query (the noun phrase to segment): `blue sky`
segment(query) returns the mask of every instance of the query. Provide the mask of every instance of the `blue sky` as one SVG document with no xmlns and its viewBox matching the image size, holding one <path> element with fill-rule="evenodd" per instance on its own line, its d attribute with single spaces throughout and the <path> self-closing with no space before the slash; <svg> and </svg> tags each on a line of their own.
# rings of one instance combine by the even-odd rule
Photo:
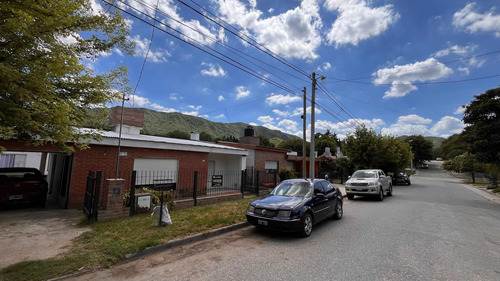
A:
<svg viewBox="0 0 500 281">
<path fill-rule="evenodd" d="M 395 136 L 416 134 L 445 137 L 461 131 L 463 127 L 461 106 L 469 103 L 475 95 L 500 86 L 500 7 L 499 1 L 423 0 L 416 1 L 362 0 L 300 0 L 183 0 L 185 4 L 175 0 L 115 0 L 116 5 L 135 16 L 123 13 L 131 27 L 130 40 L 136 42 L 135 56 L 127 56 L 116 50 L 86 64 L 100 74 L 121 64 L 129 68 L 130 87 L 137 88 L 125 106 L 142 107 L 167 112 L 180 112 L 219 122 L 243 122 L 279 130 L 302 137 L 302 90 L 305 86 L 310 99 L 312 73 L 325 77 L 324 82 L 318 79 L 316 121 L 316 132 L 323 132 L 328 129 L 342 137 L 362 123 L 378 132 Z M 105 7 L 101 0 L 93 0 L 95 11 Z M 154 17 L 162 23 L 155 23 L 158 28 L 152 35 Z M 154 7 L 158 4 L 158 11 L 155 16 Z M 147 58 L 139 81 L 146 54 Z M 148 47 L 153 37 L 149 53 Z"/>
</svg>

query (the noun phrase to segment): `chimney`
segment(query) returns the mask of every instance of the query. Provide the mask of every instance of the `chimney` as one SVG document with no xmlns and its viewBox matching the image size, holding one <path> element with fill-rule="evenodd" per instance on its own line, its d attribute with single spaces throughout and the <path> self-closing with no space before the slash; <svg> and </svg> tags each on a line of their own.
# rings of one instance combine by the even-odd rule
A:
<svg viewBox="0 0 500 281">
<path fill-rule="evenodd" d="M 254 136 L 254 129 L 253 127 L 249 125 L 244 130 L 244 136 L 239 138 L 239 142 L 243 144 L 248 144 L 258 146 L 260 142 L 260 138 Z"/>
<path fill-rule="evenodd" d="M 123 116 L 122 133 L 131 134 L 140 134 L 140 130 L 143 129 L 144 121 L 144 112 L 138 109 L 132 108 L 124 108 Z M 121 111 L 122 107 L 121 106 L 117 106 L 111 109 L 111 113 L 108 124 L 109 124 L 114 132 L 119 132 L 120 128 Z"/>
<path fill-rule="evenodd" d="M 200 135 L 200 134 L 195 132 L 191 132 L 190 140 L 199 141 Z"/>
</svg>

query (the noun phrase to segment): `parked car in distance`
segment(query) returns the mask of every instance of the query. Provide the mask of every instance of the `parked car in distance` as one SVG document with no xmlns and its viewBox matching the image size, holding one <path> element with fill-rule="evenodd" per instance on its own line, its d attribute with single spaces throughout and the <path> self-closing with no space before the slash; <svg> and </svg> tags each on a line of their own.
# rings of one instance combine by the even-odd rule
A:
<svg viewBox="0 0 500 281">
<path fill-rule="evenodd" d="M 429 167 L 427 163 L 422 163 L 421 166 L 422 169 L 428 169 Z"/>
<path fill-rule="evenodd" d="M 359 170 L 353 173 L 353 175 L 346 181 L 345 186 L 347 197 L 350 200 L 354 199 L 354 195 L 369 196 L 376 196 L 379 201 L 383 201 L 385 192 L 388 196 L 392 196 L 393 189 L 392 188 L 392 181 L 390 176 L 386 176 L 382 170 L 378 169 L 371 169 L 369 170 Z"/>
<path fill-rule="evenodd" d="M 271 191 L 270 195 L 264 198 L 258 199 L 250 203 L 246 212 L 247 221 L 251 224 L 264 229 L 289 232 L 298 232 L 301 236 L 306 237 L 310 236 L 314 225 L 327 218 L 339 220 L 343 217 L 343 198 L 340 190 L 334 185 L 323 179 L 316 179 L 312 182 L 306 179 L 290 179 L 282 182 Z"/>
<path fill-rule="evenodd" d="M 404 171 L 396 171 L 398 172 L 394 173 L 392 181 L 394 185 L 399 184 L 404 184 L 411 185 L 410 175 L 409 175 Z"/>
<path fill-rule="evenodd" d="M 36 206 L 43 207 L 45 206 L 48 190 L 48 184 L 43 174 L 38 169 L 32 168 L 0 168 L 0 206 L 5 206 L 19 203 L 28 202 L 36 204 Z"/>
</svg>

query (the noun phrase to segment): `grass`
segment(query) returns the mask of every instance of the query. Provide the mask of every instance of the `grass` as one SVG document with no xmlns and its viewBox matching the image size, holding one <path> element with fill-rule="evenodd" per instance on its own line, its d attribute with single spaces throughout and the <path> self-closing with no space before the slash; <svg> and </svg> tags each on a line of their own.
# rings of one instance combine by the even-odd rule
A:
<svg viewBox="0 0 500 281">
<path fill-rule="evenodd" d="M 123 219 L 105 222 L 98 222 L 91 225 L 92 230 L 84 233 L 74 240 L 65 254 L 45 260 L 27 261 L 15 264 L 0 270 L 0 280 L 10 280 L 14 281 L 27 280 L 45 280 L 74 273 L 83 270 L 108 267 L 124 260 L 127 254 L 135 253 L 148 247 L 165 243 L 171 240 L 207 232 L 222 227 L 245 221 L 245 211 L 249 202 L 256 198 L 246 198 L 237 200 L 220 203 L 213 205 L 199 206 L 192 208 L 169 211 L 173 225 L 159 228 L 155 226 L 156 218 L 147 213 Z"/>
<path fill-rule="evenodd" d="M 470 184 L 477 187 L 486 187 L 489 183 L 488 181 L 482 178 L 476 178 L 476 179 L 475 183 L 472 183 L 472 179 L 468 178 L 470 179 L 465 179 L 460 181 L 465 184 Z"/>
</svg>

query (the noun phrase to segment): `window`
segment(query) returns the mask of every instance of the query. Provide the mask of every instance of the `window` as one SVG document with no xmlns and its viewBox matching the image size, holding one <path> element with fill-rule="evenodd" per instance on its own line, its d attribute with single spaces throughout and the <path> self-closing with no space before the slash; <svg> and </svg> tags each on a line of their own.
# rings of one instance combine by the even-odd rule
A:
<svg viewBox="0 0 500 281">
<path fill-rule="evenodd" d="M 324 181 L 321 182 L 321 183 L 323 187 L 324 191 L 325 194 L 329 193 L 333 191 L 331 186 L 328 182 Z"/>
<path fill-rule="evenodd" d="M 273 173 L 278 171 L 279 169 L 279 162 L 277 161 L 265 161 L 265 169 L 267 173 Z"/>
<path fill-rule="evenodd" d="M 316 182 L 314 185 L 314 190 L 315 194 L 320 193 L 326 194 L 325 190 L 322 184 L 320 183 L 322 182 Z"/>
<path fill-rule="evenodd" d="M 134 161 L 134 170 L 137 171 L 136 181 L 136 185 L 149 185 L 151 186 L 155 183 L 154 180 L 162 180 L 165 182 L 155 182 L 158 183 L 177 183 L 178 171 L 178 160 L 174 159 L 157 159 L 136 158 Z"/>
</svg>

